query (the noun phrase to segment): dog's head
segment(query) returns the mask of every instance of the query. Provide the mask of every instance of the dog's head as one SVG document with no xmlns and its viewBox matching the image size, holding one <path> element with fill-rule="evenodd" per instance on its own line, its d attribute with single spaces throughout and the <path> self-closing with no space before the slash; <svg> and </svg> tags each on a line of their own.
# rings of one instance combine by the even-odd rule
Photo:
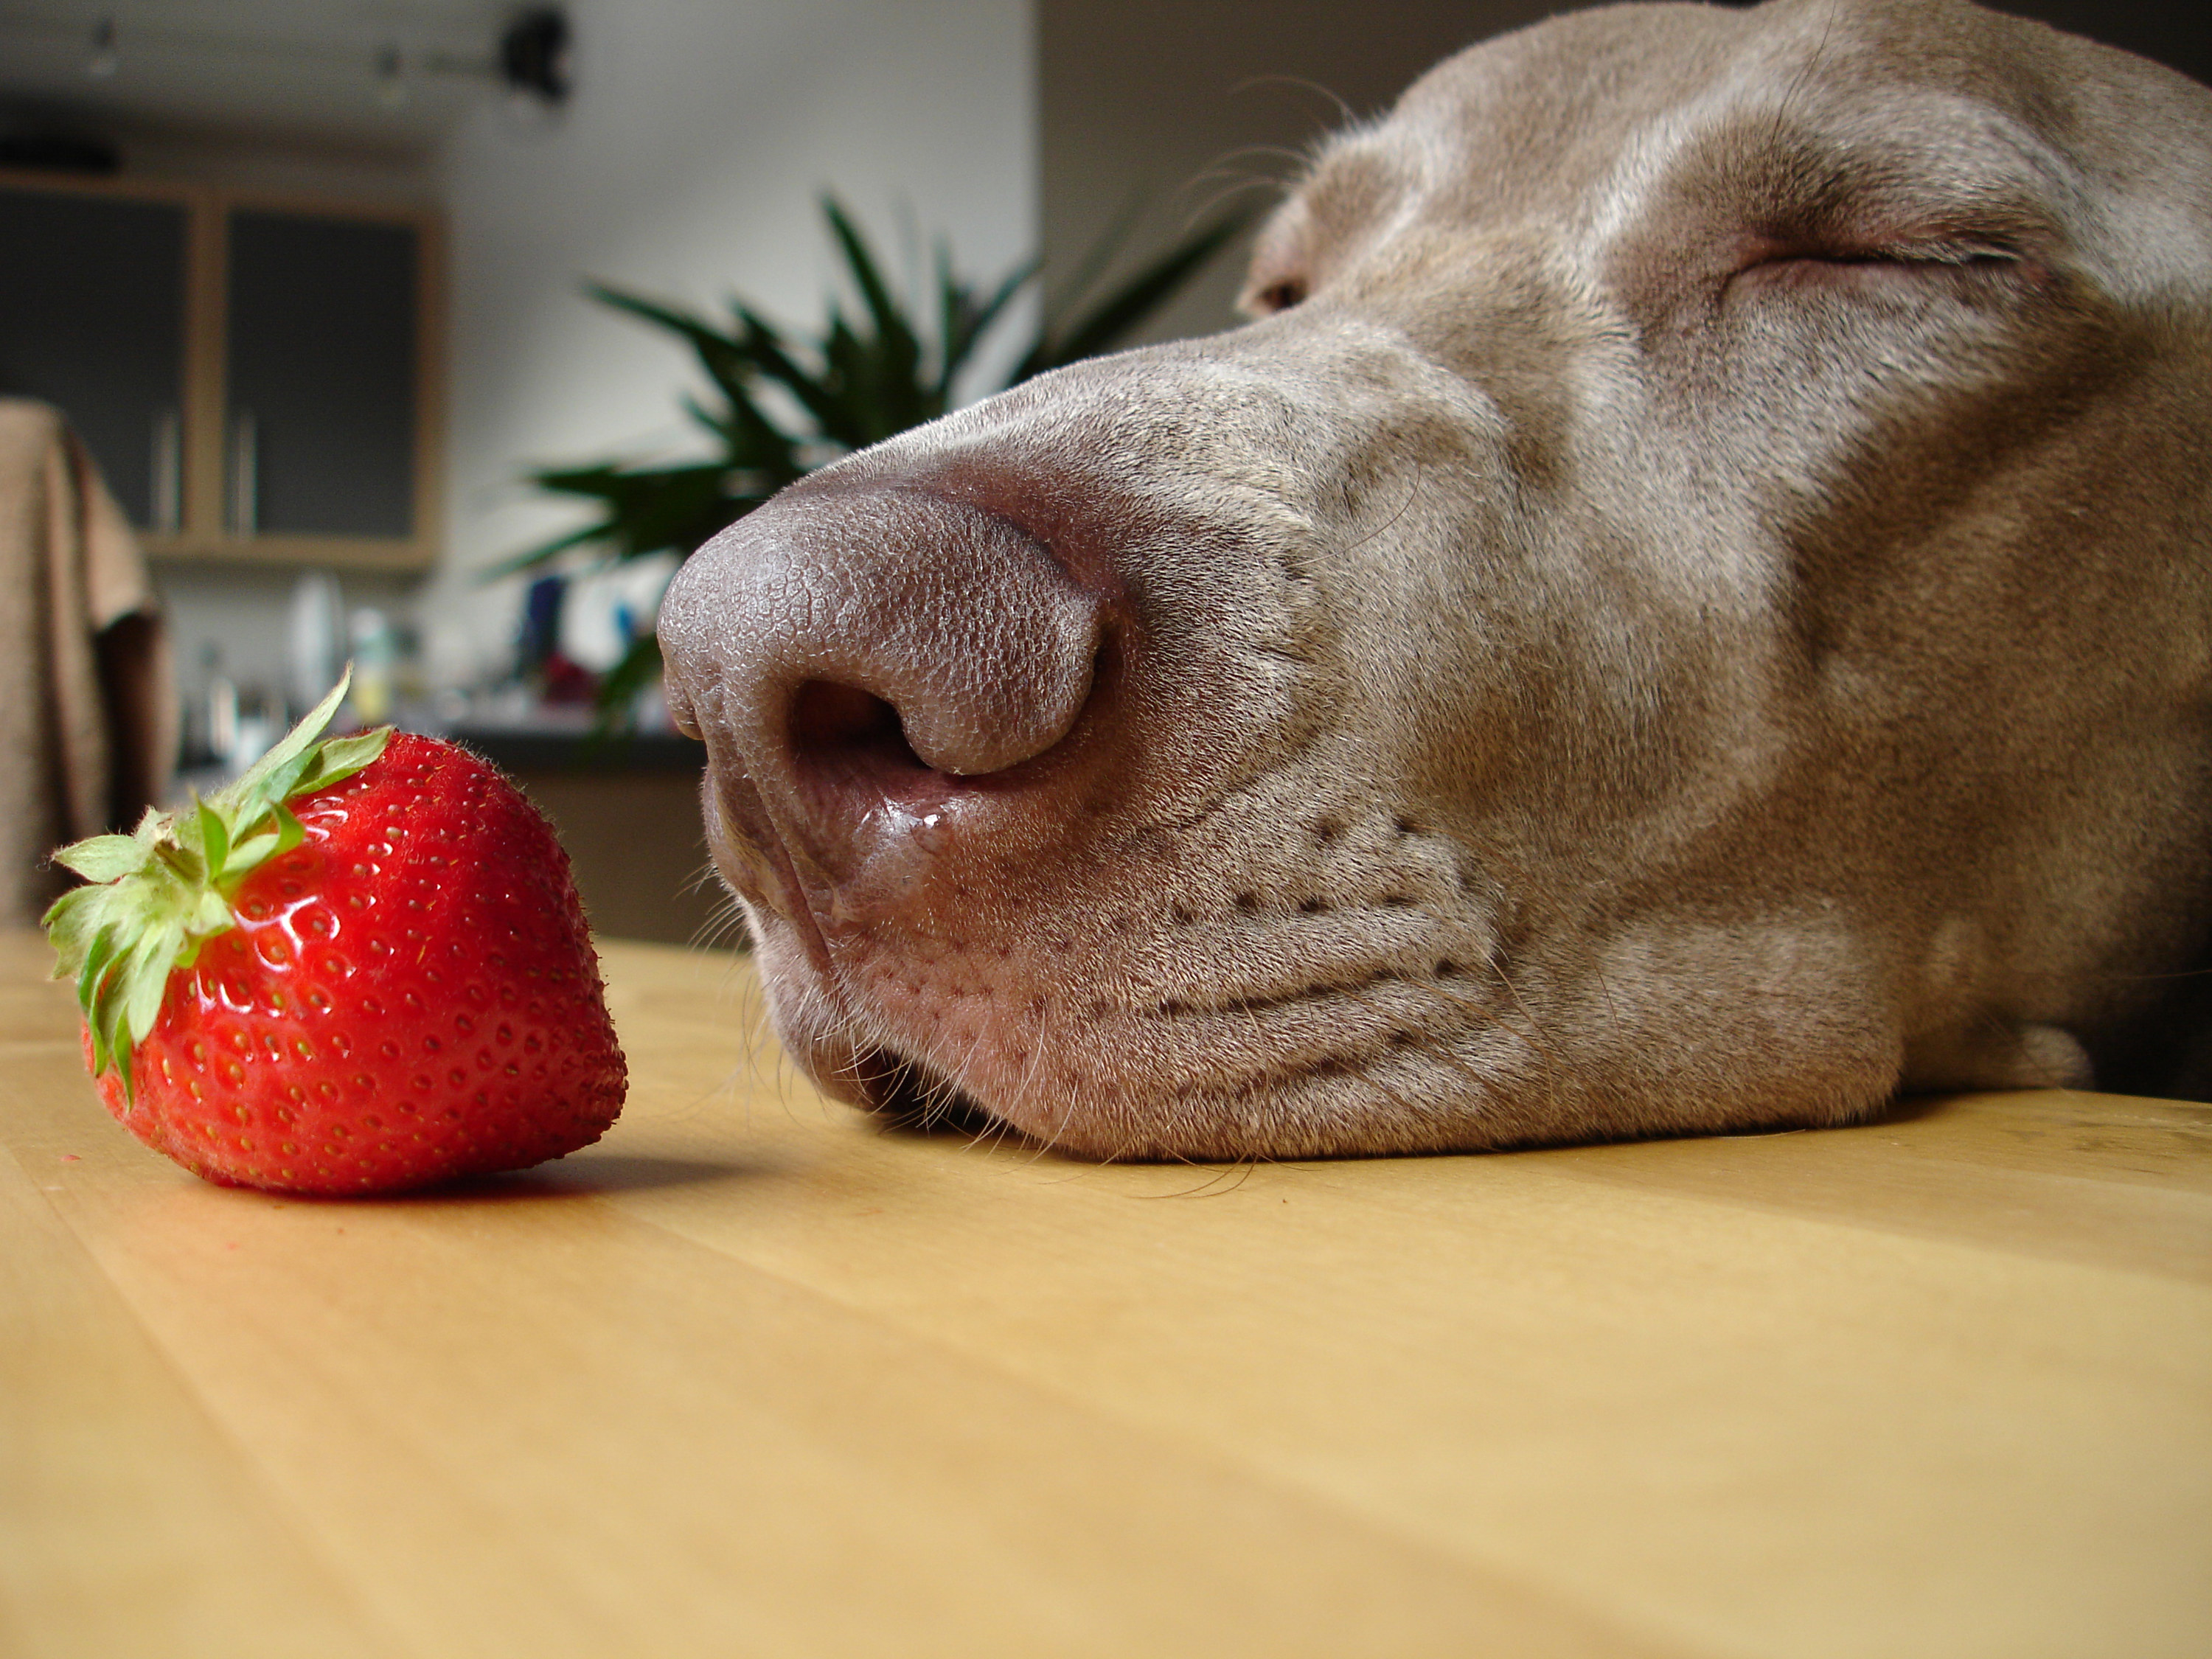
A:
<svg viewBox="0 0 2212 1659">
<path fill-rule="evenodd" d="M 1057 373 L 814 475 L 703 548 L 671 589 L 660 623 L 678 718 L 708 744 L 708 836 L 721 874 L 746 902 L 779 1030 L 825 1090 L 891 1111 L 983 1115 L 1084 1154 L 1240 1156 L 1437 1148 L 1851 1118 L 1907 1087 L 2066 1082 L 2145 1016 L 2148 978 L 2190 965 L 2212 908 L 2212 93 L 2134 58 L 1960 4 L 1806 3 L 1742 13 L 1683 5 L 1575 14 L 1462 54 L 1419 82 L 1389 118 L 1332 143 L 1264 234 L 1246 293 L 1251 326 Z"/>
</svg>

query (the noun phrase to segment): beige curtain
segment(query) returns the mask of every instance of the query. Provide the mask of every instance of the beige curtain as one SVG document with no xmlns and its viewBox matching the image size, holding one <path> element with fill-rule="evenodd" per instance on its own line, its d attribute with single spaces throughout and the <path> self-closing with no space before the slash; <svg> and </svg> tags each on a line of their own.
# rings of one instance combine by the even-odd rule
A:
<svg viewBox="0 0 2212 1659">
<path fill-rule="evenodd" d="M 144 560 L 123 516 L 84 449 L 53 408 L 25 400 L 0 398 L 0 925 L 32 923 L 68 881 L 48 860 L 53 848 L 108 828 L 124 828 L 169 787 L 177 747 L 179 708 L 168 646 Z"/>
</svg>

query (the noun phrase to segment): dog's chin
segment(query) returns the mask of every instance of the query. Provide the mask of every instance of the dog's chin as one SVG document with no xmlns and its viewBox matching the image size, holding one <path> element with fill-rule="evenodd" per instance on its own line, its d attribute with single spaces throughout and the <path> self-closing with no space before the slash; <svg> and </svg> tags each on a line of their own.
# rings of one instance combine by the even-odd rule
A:
<svg viewBox="0 0 2212 1659">
<path fill-rule="evenodd" d="M 1019 1130 L 981 1106 L 954 1084 L 921 1062 L 903 1058 L 881 1048 L 860 1050 L 852 1074 L 860 1097 L 857 1102 L 890 1130 L 921 1134 L 949 1134 L 968 1139 L 1030 1139 Z"/>
<path fill-rule="evenodd" d="M 1048 1150 L 1084 1160 L 1103 1161 L 1163 1155 L 1158 1150 L 1100 1136 L 1100 1125 L 1082 1114 L 1068 1114 L 1050 1123 L 1023 1123 L 982 1103 L 962 1084 L 927 1062 L 842 1030 L 802 1045 L 786 1038 L 791 1051 L 821 1091 L 868 1113 L 890 1131 L 924 1135 L 945 1135 Z"/>
<path fill-rule="evenodd" d="M 808 964 L 795 964 L 765 938 L 759 956 L 771 1018 L 787 1052 L 821 1093 L 867 1113 L 894 1132 L 1022 1145 L 1090 1162 L 1184 1156 L 1158 1136 L 1134 1132 L 1114 1114 L 1067 1109 L 1050 1115 L 1051 1121 L 1020 1121 L 1019 1107 L 1004 1113 L 984 1104 L 970 1087 L 943 1069 L 867 1035 L 860 1024 L 833 1008 Z"/>
<path fill-rule="evenodd" d="M 791 935 L 791 925 L 751 904 L 755 950 L 771 1018 L 785 1049 L 822 1094 L 872 1114 L 890 1128 L 909 1133 L 1027 1138 L 1022 1132 L 989 1111 L 943 1073 L 870 1037 L 823 994 L 821 981 Z"/>
</svg>

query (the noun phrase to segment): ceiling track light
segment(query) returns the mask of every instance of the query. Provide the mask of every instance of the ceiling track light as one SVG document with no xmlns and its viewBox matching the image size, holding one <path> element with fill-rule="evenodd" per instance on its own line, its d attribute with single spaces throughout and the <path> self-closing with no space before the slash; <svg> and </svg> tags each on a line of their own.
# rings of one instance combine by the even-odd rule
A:
<svg viewBox="0 0 2212 1659">
<path fill-rule="evenodd" d="M 391 40 L 375 48 L 367 64 L 379 100 L 388 106 L 403 107 L 413 99 L 414 80 L 436 76 L 478 79 L 499 85 L 514 104 L 551 112 L 566 104 L 572 90 L 573 33 L 564 6 L 533 3 L 514 12 L 495 38 L 491 55 L 478 57 L 428 49 L 410 52 Z M 134 24 L 133 50 L 175 51 L 331 64 L 360 64 L 359 58 L 331 48 L 285 44 L 236 33 Z M 91 29 L 84 71 L 93 78 L 111 79 L 119 73 L 123 61 L 118 19 L 112 14 L 100 17 Z M 33 24 L 41 33 L 54 26 Z"/>
<path fill-rule="evenodd" d="M 551 108 L 564 105 L 571 91 L 571 33 L 566 14 L 558 5 L 541 5 L 527 8 L 515 15 L 500 36 L 498 64 L 501 77 L 511 95 L 533 99 Z"/>
</svg>

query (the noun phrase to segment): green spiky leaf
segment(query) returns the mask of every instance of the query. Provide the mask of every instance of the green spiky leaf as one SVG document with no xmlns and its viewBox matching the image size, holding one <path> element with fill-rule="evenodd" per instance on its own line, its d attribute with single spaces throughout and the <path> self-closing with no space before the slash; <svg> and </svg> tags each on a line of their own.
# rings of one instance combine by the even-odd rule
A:
<svg viewBox="0 0 2212 1659">
<path fill-rule="evenodd" d="M 107 835 L 88 838 L 56 854 L 56 860 L 91 882 L 106 882 L 142 869 L 151 855 L 149 845 L 131 836 Z"/>
<path fill-rule="evenodd" d="M 61 849 L 54 858 L 91 884 L 64 895 L 46 913 L 44 924 L 57 957 L 54 978 L 73 979 L 88 1029 L 95 1078 L 113 1068 L 122 1080 L 126 1104 L 134 1096 L 131 1050 L 154 1028 L 172 971 L 192 964 L 204 943 L 238 925 L 233 902 L 250 874 L 305 840 L 305 829 L 288 803 L 360 772 L 384 751 L 390 727 L 329 740 L 323 736 L 349 686 L 351 669 L 321 703 L 238 781 L 173 816 L 149 812 L 130 836 L 99 836 Z"/>
</svg>

